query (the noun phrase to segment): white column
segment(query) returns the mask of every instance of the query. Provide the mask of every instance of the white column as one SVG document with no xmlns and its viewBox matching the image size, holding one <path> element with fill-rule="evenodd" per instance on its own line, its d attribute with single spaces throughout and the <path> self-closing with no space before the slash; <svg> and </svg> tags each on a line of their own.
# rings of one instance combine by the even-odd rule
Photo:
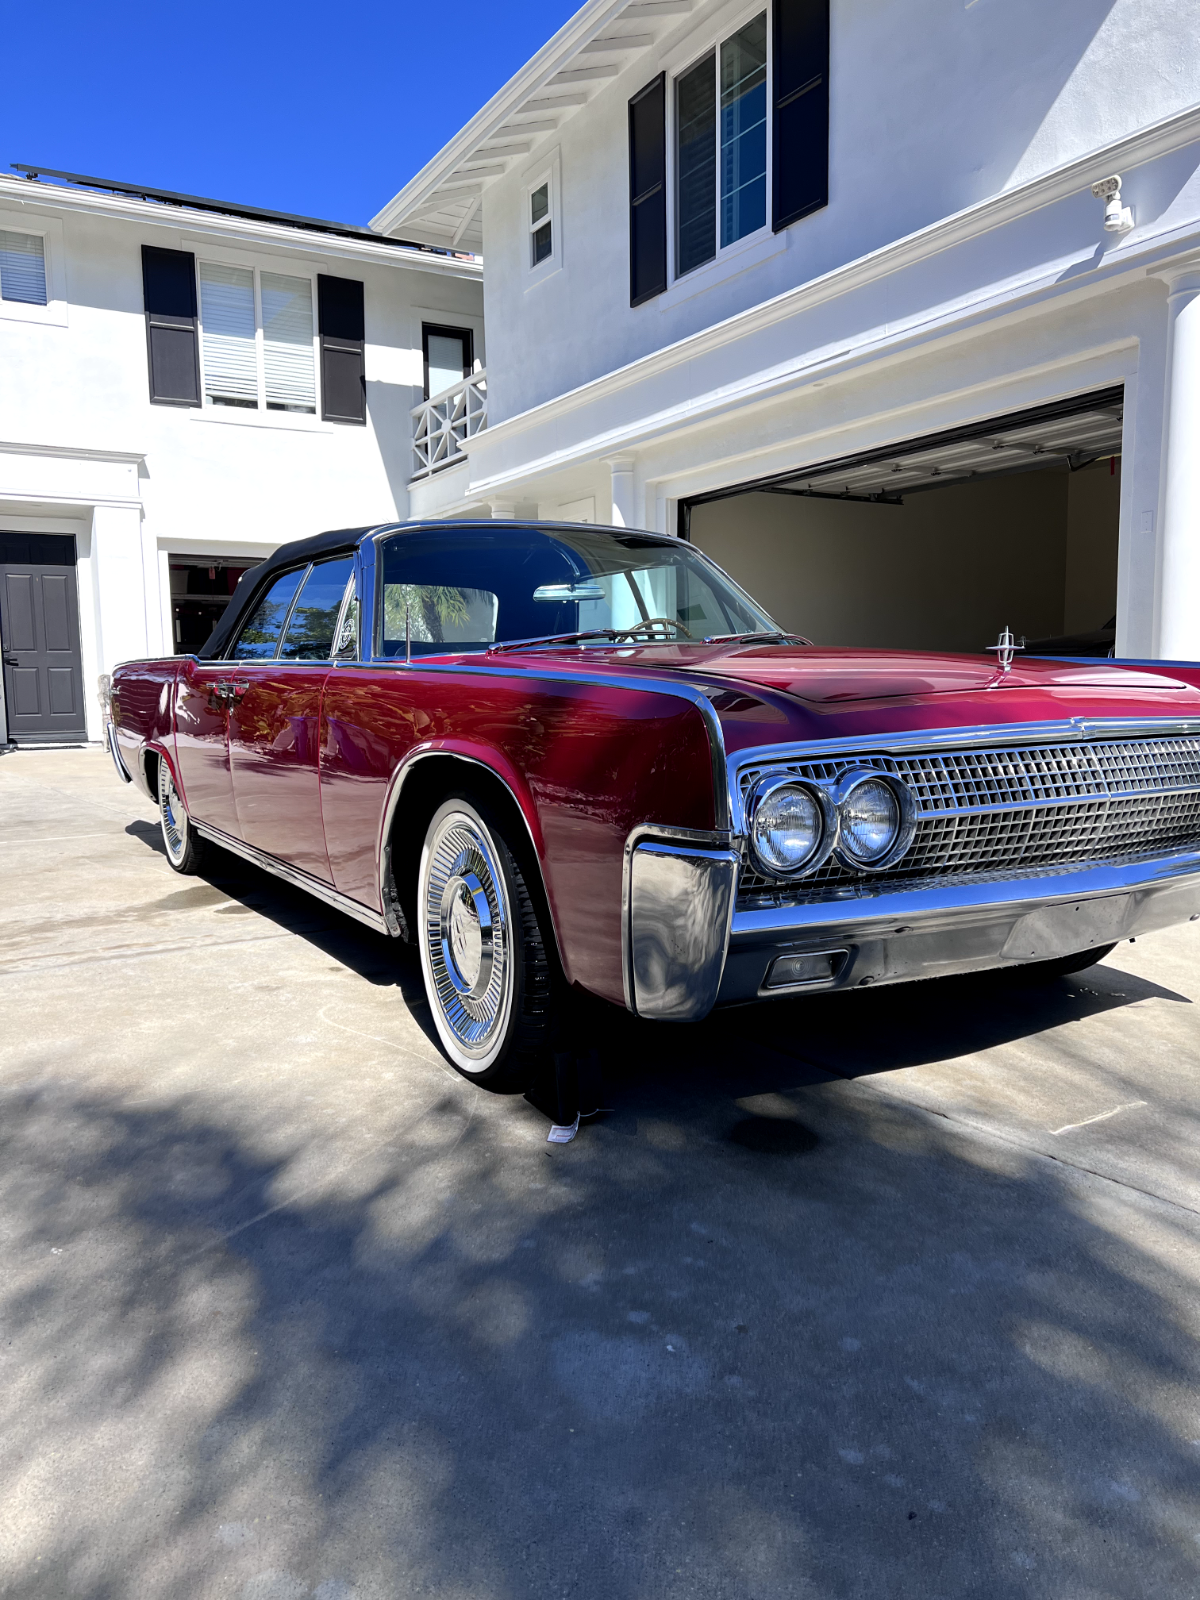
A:
<svg viewBox="0 0 1200 1600">
<path fill-rule="evenodd" d="M 100 672 L 109 672 L 121 661 L 143 658 L 148 654 L 146 591 L 142 544 L 140 508 L 125 506 L 95 506 L 92 519 L 91 566 L 95 590 Z"/>
<path fill-rule="evenodd" d="M 490 503 L 490 511 L 492 519 L 509 520 L 514 520 L 516 513 L 516 500 L 504 499 L 492 499 Z"/>
<path fill-rule="evenodd" d="M 630 457 L 617 457 L 610 460 L 612 487 L 611 525 L 621 527 L 632 527 L 638 525 L 634 507 L 634 460 Z"/>
<path fill-rule="evenodd" d="M 1167 659 L 1200 660 L 1200 257 L 1160 273 L 1168 282 L 1168 350 L 1160 500 L 1162 567 L 1158 655 Z"/>
</svg>

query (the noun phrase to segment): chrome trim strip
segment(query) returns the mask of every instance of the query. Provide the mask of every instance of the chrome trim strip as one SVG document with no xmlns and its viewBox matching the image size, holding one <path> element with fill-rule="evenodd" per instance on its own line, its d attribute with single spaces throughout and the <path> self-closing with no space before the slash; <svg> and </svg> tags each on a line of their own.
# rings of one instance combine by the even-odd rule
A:
<svg viewBox="0 0 1200 1600">
<path fill-rule="evenodd" d="M 726 829 L 730 827 L 727 759 L 722 726 L 716 712 L 704 691 L 688 683 L 665 682 L 650 674 L 643 678 L 626 672 L 621 674 L 574 672 L 560 669 L 528 668 L 434 662 L 427 658 L 418 658 L 409 663 L 392 657 L 354 664 L 369 670 L 389 669 L 402 673 L 420 670 L 451 675 L 487 676 L 579 684 L 591 687 L 616 687 L 640 693 L 655 693 L 687 701 L 701 714 L 709 741 L 713 783 L 714 818 L 719 828 Z"/>
<path fill-rule="evenodd" d="M 637 847 L 645 841 L 686 846 L 716 852 L 731 851 L 740 859 L 743 841 L 733 836 L 726 830 L 709 831 L 655 824 L 641 824 L 632 829 L 626 840 L 623 853 L 621 914 L 622 976 L 623 995 L 626 1009 L 636 1014 L 635 989 L 633 978 L 631 910 L 632 898 L 632 858 Z"/>
<path fill-rule="evenodd" d="M 314 896 L 330 906 L 359 921 L 378 933 L 387 934 L 389 930 L 384 918 L 378 913 L 345 895 L 332 886 L 246 842 L 235 838 L 212 826 L 189 818 L 191 824 L 202 837 Z"/>
<path fill-rule="evenodd" d="M 1119 865 L 1103 864 L 1067 872 L 973 884 L 859 892 L 854 900 L 834 899 L 793 906 L 735 910 L 732 923 L 732 939 L 749 935 L 814 931 L 851 926 L 863 932 L 907 925 L 915 919 L 945 917 L 991 908 L 1009 908 L 1026 903 L 1034 907 L 1168 885 L 1200 873 L 1200 850 Z"/>
<path fill-rule="evenodd" d="M 791 761 L 809 761 L 865 753 L 902 754 L 927 751 L 934 753 L 983 746 L 1003 746 L 1036 743 L 1062 743 L 1106 737 L 1194 737 L 1200 734 L 1200 718 L 1129 718 L 1091 719 L 1081 717 L 1053 722 L 988 725 L 882 734 L 750 747 L 736 752 L 727 761 L 731 826 L 737 831 L 744 831 L 745 821 L 739 779 L 744 768 L 784 766 Z"/>
<path fill-rule="evenodd" d="M 121 780 L 128 784 L 132 783 L 133 779 L 126 766 L 120 753 L 111 718 L 106 717 L 104 725 L 104 742 L 113 760 L 114 765 Z"/>
</svg>

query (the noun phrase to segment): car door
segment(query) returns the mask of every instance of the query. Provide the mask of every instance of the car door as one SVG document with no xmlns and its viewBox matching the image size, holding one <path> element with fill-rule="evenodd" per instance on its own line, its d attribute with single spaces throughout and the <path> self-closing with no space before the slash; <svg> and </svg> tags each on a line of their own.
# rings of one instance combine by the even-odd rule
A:
<svg viewBox="0 0 1200 1600">
<path fill-rule="evenodd" d="M 179 678 L 176 699 L 176 749 L 179 774 L 189 815 L 238 839 L 242 834 L 234 794 L 229 748 L 230 707 L 248 684 L 248 664 L 274 655 L 306 567 L 279 576 L 259 602 L 240 633 L 229 660 L 209 661 L 190 658 Z"/>
<path fill-rule="evenodd" d="M 229 736 L 233 790 L 244 841 L 328 883 L 331 879 L 322 825 L 319 776 L 321 692 L 329 672 L 335 629 L 353 569 L 353 556 L 343 555 L 315 563 L 307 569 L 280 635 L 275 659 L 251 662 L 238 676 L 238 692 L 231 702 Z"/>
</svg>

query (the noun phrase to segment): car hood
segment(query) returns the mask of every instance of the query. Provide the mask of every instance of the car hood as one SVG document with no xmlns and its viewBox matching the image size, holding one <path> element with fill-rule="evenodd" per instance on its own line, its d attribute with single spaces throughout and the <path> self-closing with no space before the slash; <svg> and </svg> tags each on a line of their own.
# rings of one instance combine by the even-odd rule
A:
<svg viewBox="0 0 1200 1600">
<path fill-rule="evenodd" d="M 679 675 L 729 680 L 786 695 L 816 706 L 968 694 L 974 691 L 1052 690 L 1077 689 L 1086 693 L 1142 694 L 1149 690 L 1178 690 L 1186 694 L 1189 686 L 1170 676 L 1101 662 L 1095 665 L 1017 658 L 1006 674 L 987 656 L 978 656 L 766 644 L 742 646 L 717 645 L 706 647 L 664 645 L 586 652 L 593 665 L 601 655 L 610 667 L 658 668 Z"/>
</svg>

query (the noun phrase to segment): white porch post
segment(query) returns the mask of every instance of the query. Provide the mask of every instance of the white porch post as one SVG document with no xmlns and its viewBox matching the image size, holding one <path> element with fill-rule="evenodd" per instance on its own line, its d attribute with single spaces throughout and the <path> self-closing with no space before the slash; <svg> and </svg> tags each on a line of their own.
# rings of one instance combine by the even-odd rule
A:
<svg viewBox="0 0 1200 1600">
<path fill-rule="evenodd" d="M 95 592 L 100 670 L 108 673 L 121 661 L 145 657 L 148 653 L 146 596 L 140 508 L 132 506 L 95 506 L 92 519 L 91 562 Z"/>
<path fill-rule="evenodd" d="M 514 520 L 516 515 L 516 501 L 511 499 L 492 499 L 490 503 L 490 514 L 492 519 L 509 520 Z"/>
<path fill-rule="evenodd" d="M 1160 504 L 1162 550 L 1160 628 L 1157 654 L 1166 659 L 1200 660 L 1200 256 L 1160 273 L 1168 282 L 1168 346 Z"/>
<path fill-rule="evenodd" d="M 630 527 L 638 525 L 634 507 L 634 460 L 630 457 L 617 457 L 610 460 L 612 495 L 611 523 L 615 526 Z"/>
</svg>

